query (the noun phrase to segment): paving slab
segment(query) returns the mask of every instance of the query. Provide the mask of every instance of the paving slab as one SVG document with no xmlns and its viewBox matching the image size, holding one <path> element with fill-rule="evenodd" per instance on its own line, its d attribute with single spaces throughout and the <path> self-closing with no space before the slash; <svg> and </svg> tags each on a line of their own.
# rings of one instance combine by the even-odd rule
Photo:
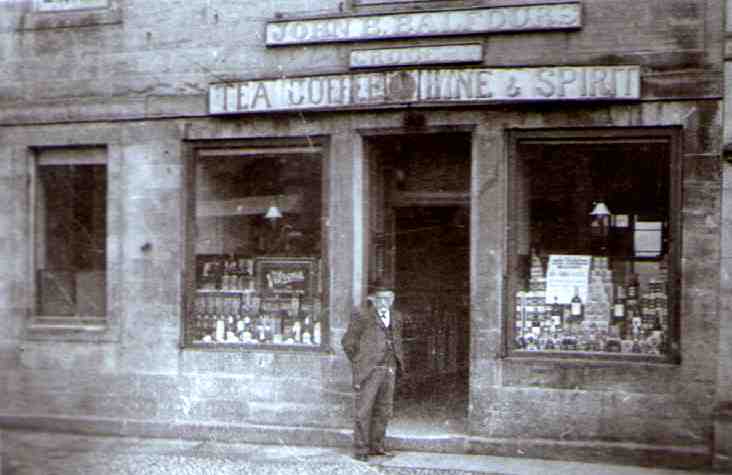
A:
<svg viewBox="0 0 732 475">
<path fill-rule="evenodd" d="M 61 433 L 18 431 L 3 431 L 1 435 L 0 475 L 128 475 L 274 474 L 279 475 L 302 474 L 334 474 L 443 475 L 447 474 L 510 475 L 670 475 L 701 474 L 713 472 L 647 468 L 629 466 L 487 456 L 483 455 L 398 451 L 391 458 L 373 457 L 366 463 L 354 460 L 346 448 L 304 446 L 236 444 L 215 440 L 207 441 L 76 435 Z"/>
</svg>

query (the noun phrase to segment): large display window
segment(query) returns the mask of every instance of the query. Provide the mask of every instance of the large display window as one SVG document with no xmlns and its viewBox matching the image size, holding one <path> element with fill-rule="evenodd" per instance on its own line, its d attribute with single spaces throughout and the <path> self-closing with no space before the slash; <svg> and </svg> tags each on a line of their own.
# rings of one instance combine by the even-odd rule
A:
<svg viewBox="0 0 732 475">
<path fill-rule="evenodd" d="M 510 170 L 508 291 L 507 350 L 511 356 L 544 355 L 674 361 L 678 354 L 678 270 L 680 190 L 677 129 L 665 128 L 623 129 L 536 131 L 526 130 L 510 132 Z"/>
<path fill-rule="evenodd" d="M 190 284 L 185 333 L 186 345 L 196 347 L 254 347 L 318 349 L 327 341 L 327 323 L 323 303 L 325 297 L 323 289 L 324 217 L 323 145 L 312 140 L 306 143 L 297 142 L 195 147 L 189 172 L 193 191 L 191 196 L 193 248 L 190 253 Z"/>
</svg>

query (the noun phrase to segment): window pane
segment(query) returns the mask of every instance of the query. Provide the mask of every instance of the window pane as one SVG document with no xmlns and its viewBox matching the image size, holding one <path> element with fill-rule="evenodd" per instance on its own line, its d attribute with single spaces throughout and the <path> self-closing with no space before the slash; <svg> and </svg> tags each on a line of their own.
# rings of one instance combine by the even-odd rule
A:
<svg viewBox="0 0 732 475">
<path fill-rule="evenodd" d="M 322 184 L 321 161 L 318 155 L 285 153 L 277 155 L 199 157 L 195 167 L 196 199 L 195 279 L 196 294 L 187 324 L 187 338 L 190 343 L 205 344 L 320 346 L 322 338 L 320 283 Z"/>
<path fill-rule="evenodd" d="M 102 165 L 43 165 L 38 167 L 36 192 L 36 236 L 37 314 L 43 316 L 104 316 L 106 312 L 106 209 L 107 184 L 106 167 Z"/>
<path fill-rule="evenodd" d="M 515 306 L 512 345 L 515 351 L 618 353 L 661 355 L 668 352 L 671 303 L 669 238 L 670 220 L 670 146 L 668 142 L 624 143 L 579 141 L 575 143 L 527 142 L 517 145 L 518 158 L 513 179 L 517 208 L 513 214 L 517 232 L 514 236 L 515 256 L 512 281 Z"/>
</svg>

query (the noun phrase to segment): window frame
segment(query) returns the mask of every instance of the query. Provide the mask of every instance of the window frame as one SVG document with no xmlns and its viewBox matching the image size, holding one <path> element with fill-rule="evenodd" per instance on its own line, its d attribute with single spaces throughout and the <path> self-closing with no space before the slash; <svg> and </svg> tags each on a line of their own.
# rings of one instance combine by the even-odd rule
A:
<svg viewBox="0 0 732 475">
<path fill-rule="evenodd" d="M 118 148 L 107 144 L 86 144 L 74 146 L 54 146 L 32 147 L 27 148 L 28 176 L 28 201 L 29 205 L 28 224 L 30 246 L 28 252 L 28 282 L 29 296 L 24 338 L 29 340 L 98 341 L 117 341 L 119 337 L 119 321 L 114 309 L 118 298 L 116 280 L 113 271 L 115 262 L 119 260 L 119 250 L 114 247 L 113 233 L 118 227 L 120 215 L 116 210 L 115 193 L 113 187 L 119 174 L 117 168 L 110 165 L 119 161 L 112 157 L 119 154 Z M 104 165 L 106 173 L 106 189 L 105 198 L 106 206 L 105 253 L 105 296 L 106 302 L 104 315 L 55 316 L 51 315 L 40 315 L 37 310 L 38 292 L 36 270 L 37 237 L 37 221 L 39 168 L 45 165 Z"/>
<path fill-rule="evenodd" d="M 38 10 L 38 0 L 33 0 L 30 4 L 30 11 L 24 13 L 18 30 L 40 30 L 62 28 L 70 28 L 121 24 L 123 21 L 122 0 L 107 0 L 107 6 L 100 6 L 52 10 Z"/>
<path fill-rule="evenodd" d="M 295 137 L 272 139 L 236 139 L 187 141 L 184 145 L 185 194 L 183 215 L 186 236 L 184 246 L 185 265 L 183 271 L 185 287 L 180 310 L 181 320 L 179 341 L 181 349 L 197 351 L 251 351 L 311 353 L 332 353 L 330 323 L 330 275 L 329 268 L 330 248 L 329 244 L 330 190 L 330 142 L 327 136 L 309 136 L 303 138 Z M 252 156 L 281 154 L 286 156 L 299 150 L 316 149 L 321 165 L 321 249 L 319 263 L 316 270 L 319 281 L 313 285 L 320 290 L 321 316 L 321 345 L 295 345 L 268 343 L 222 342 L 194 343 L 188 339 L 188 316 L 194 307 L 197 290 L 196 283 L 196 166 L 198 157 L 202 155 L 208 158 L 215 157 L 222 160 L 233 159 L 240 156 L 242 149 Z M 287 258 L 281 259 L 300 260 L 296 257 Z M 262 259 L 272 257 L 263 255 Z"/>
<path fill-rule="evenodd" d="M 506 230 L 505 236 L 506 254 L 503 283 L 503 324 L 502 357 L 514 359 L 575 360 L 586 361 L 616 361 L 638 363 L 681 364 L 681 314 L 682 278 L 681 274 L 682 228 L 682 128 L 678 126 L 649 126 L 645 127 L 540 128 L 518 128 L 506 130 L 506 167 L 507 171 Z M 520 159 L 519 146 L 523 143 L 555 145 L 562 142 L 588 144 L 612 144 L 616 145 L 660 142 L 668 144 L 669 149 L 668 244 L 669 280 L 668 353 L 661 355 L 600 352 L 524 351 L 514 349 L 512 343 L 515 338 L 515 321 L 516 291 L 520 290 L 511 275 L 518 263 L 518 205 L 519 195 L 516 180 Z"/>
</svg>

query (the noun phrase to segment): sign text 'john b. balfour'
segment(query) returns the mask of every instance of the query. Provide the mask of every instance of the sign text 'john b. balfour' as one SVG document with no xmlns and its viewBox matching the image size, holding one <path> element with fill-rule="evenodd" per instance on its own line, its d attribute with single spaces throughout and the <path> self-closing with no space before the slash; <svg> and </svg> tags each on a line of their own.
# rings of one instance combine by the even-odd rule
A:
<svg viewBox="0 0 732 475">
<path fill-rule="evenodd" d="M 266 45 L 271 46 L 316 43 L 345 42 L 399 38 L 463 35 L 525 31 L 573 29 L 581 27 L 581 5 L 577 2 L 565 2 L 540 5 L 508 6 L 460 10 L 371 15 L 272 21 L 267 24 L 266 33 Z"/>
<path fill-rule="evenodd" d="M 297 110 L 316 110 L 388 107 L 399 104 L 433 105 L 463 103 L 523 102 L 531 101 L 634 100 L 640 98 L 640 68 L 636 66 L 598 66 L 568 67 L 440 69 L 430 69 L 377 72 L 357 74 L 272 79 L 213 84 L 209 90 L 209 113 L 214 114 L 234 114 Z"/>
</svg>

